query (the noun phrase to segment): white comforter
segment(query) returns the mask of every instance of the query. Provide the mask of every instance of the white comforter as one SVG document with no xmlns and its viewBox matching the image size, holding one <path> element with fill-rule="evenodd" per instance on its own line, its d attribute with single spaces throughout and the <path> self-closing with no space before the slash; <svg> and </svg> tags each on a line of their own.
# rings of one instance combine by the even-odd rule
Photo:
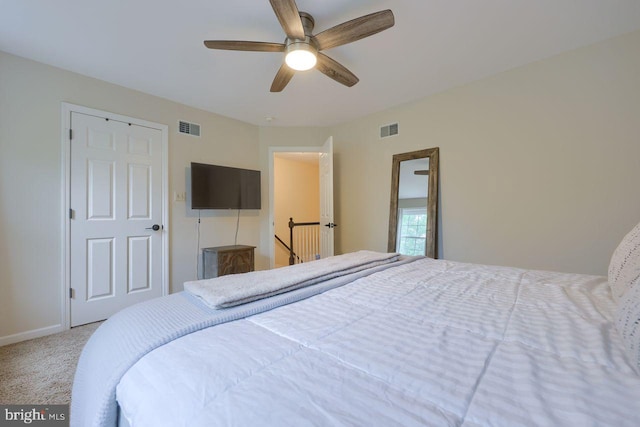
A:
<svg viewBox="0 0 640 427">
<path fill-rule="evenodd" d="M 410 426 L 414 425 L 455 426 L 640 426 L 640 377 L 628 362 L 612 320 L 614 305 L 606 280 L 602 277 L 531 271 L 424 259 L 389 269 L 294 304 L 187 335 L 154 350 L 142 358 L 125 374 L 116 390 L 121 413 L 131 426 L 321 426 Z"/>
</svg>

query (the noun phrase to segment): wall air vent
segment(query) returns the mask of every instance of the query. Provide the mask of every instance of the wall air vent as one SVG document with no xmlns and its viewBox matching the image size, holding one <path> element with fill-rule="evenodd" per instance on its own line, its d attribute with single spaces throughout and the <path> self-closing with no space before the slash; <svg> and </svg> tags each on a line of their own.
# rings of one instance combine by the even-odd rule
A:
<svg viewBox="0 0 640 427">
<path fill-rule="evenodd" d="M 398 123 L 394 123 L 389 125 L 381 126 L 380 129 L 380 138 L 385 138 L 397 135 L 399 132 L 399 128 Z"/>
<path fill-rule="evenodd" d="M 179 133 L 186 134 L 194 136 L 199 137 L 201 136 L 200 131 L 200 126 L 199 124 L 191 123 L 183 121 L 179 121 Z"/>
</svg>

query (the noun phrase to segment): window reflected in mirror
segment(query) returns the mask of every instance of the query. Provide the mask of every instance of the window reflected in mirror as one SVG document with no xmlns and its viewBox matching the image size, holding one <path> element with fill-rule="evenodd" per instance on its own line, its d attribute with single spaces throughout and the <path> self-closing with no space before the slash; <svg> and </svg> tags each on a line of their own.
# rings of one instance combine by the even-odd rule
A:
<svg viewBox="0 0 640 427">
<path fill-rule="evenodd" d="M 427 215 L 426 206 L 423 208 L 399 208 L 398 234 L 397 239 L 396 252 L 406 255 L 425 255 L 426 245 L 426 221 Z"/>
</svg>

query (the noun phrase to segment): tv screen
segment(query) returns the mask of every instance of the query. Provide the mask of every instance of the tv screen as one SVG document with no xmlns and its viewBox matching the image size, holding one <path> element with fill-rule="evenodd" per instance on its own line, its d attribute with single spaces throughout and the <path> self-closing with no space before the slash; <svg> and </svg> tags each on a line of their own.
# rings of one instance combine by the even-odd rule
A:
<svg viewBox="0 0 640 427">
<path fill-rule="evenodd" d="M 191 209 L 261 209 L 261 196 L 260 171 L 198 163 L 191 163 Z"/>
</svg>

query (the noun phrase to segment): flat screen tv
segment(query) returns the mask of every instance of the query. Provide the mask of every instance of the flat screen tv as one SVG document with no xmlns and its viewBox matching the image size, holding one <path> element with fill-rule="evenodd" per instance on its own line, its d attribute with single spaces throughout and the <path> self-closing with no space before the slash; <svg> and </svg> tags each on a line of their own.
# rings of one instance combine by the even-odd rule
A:
<svg viewBox="0 0 640 427">
<path fill-rule="evenodd" d="M 191 163 L 191 209 L 261 209 L 261 179 L 260 171 L 198 163 Z"/>
</svg>

